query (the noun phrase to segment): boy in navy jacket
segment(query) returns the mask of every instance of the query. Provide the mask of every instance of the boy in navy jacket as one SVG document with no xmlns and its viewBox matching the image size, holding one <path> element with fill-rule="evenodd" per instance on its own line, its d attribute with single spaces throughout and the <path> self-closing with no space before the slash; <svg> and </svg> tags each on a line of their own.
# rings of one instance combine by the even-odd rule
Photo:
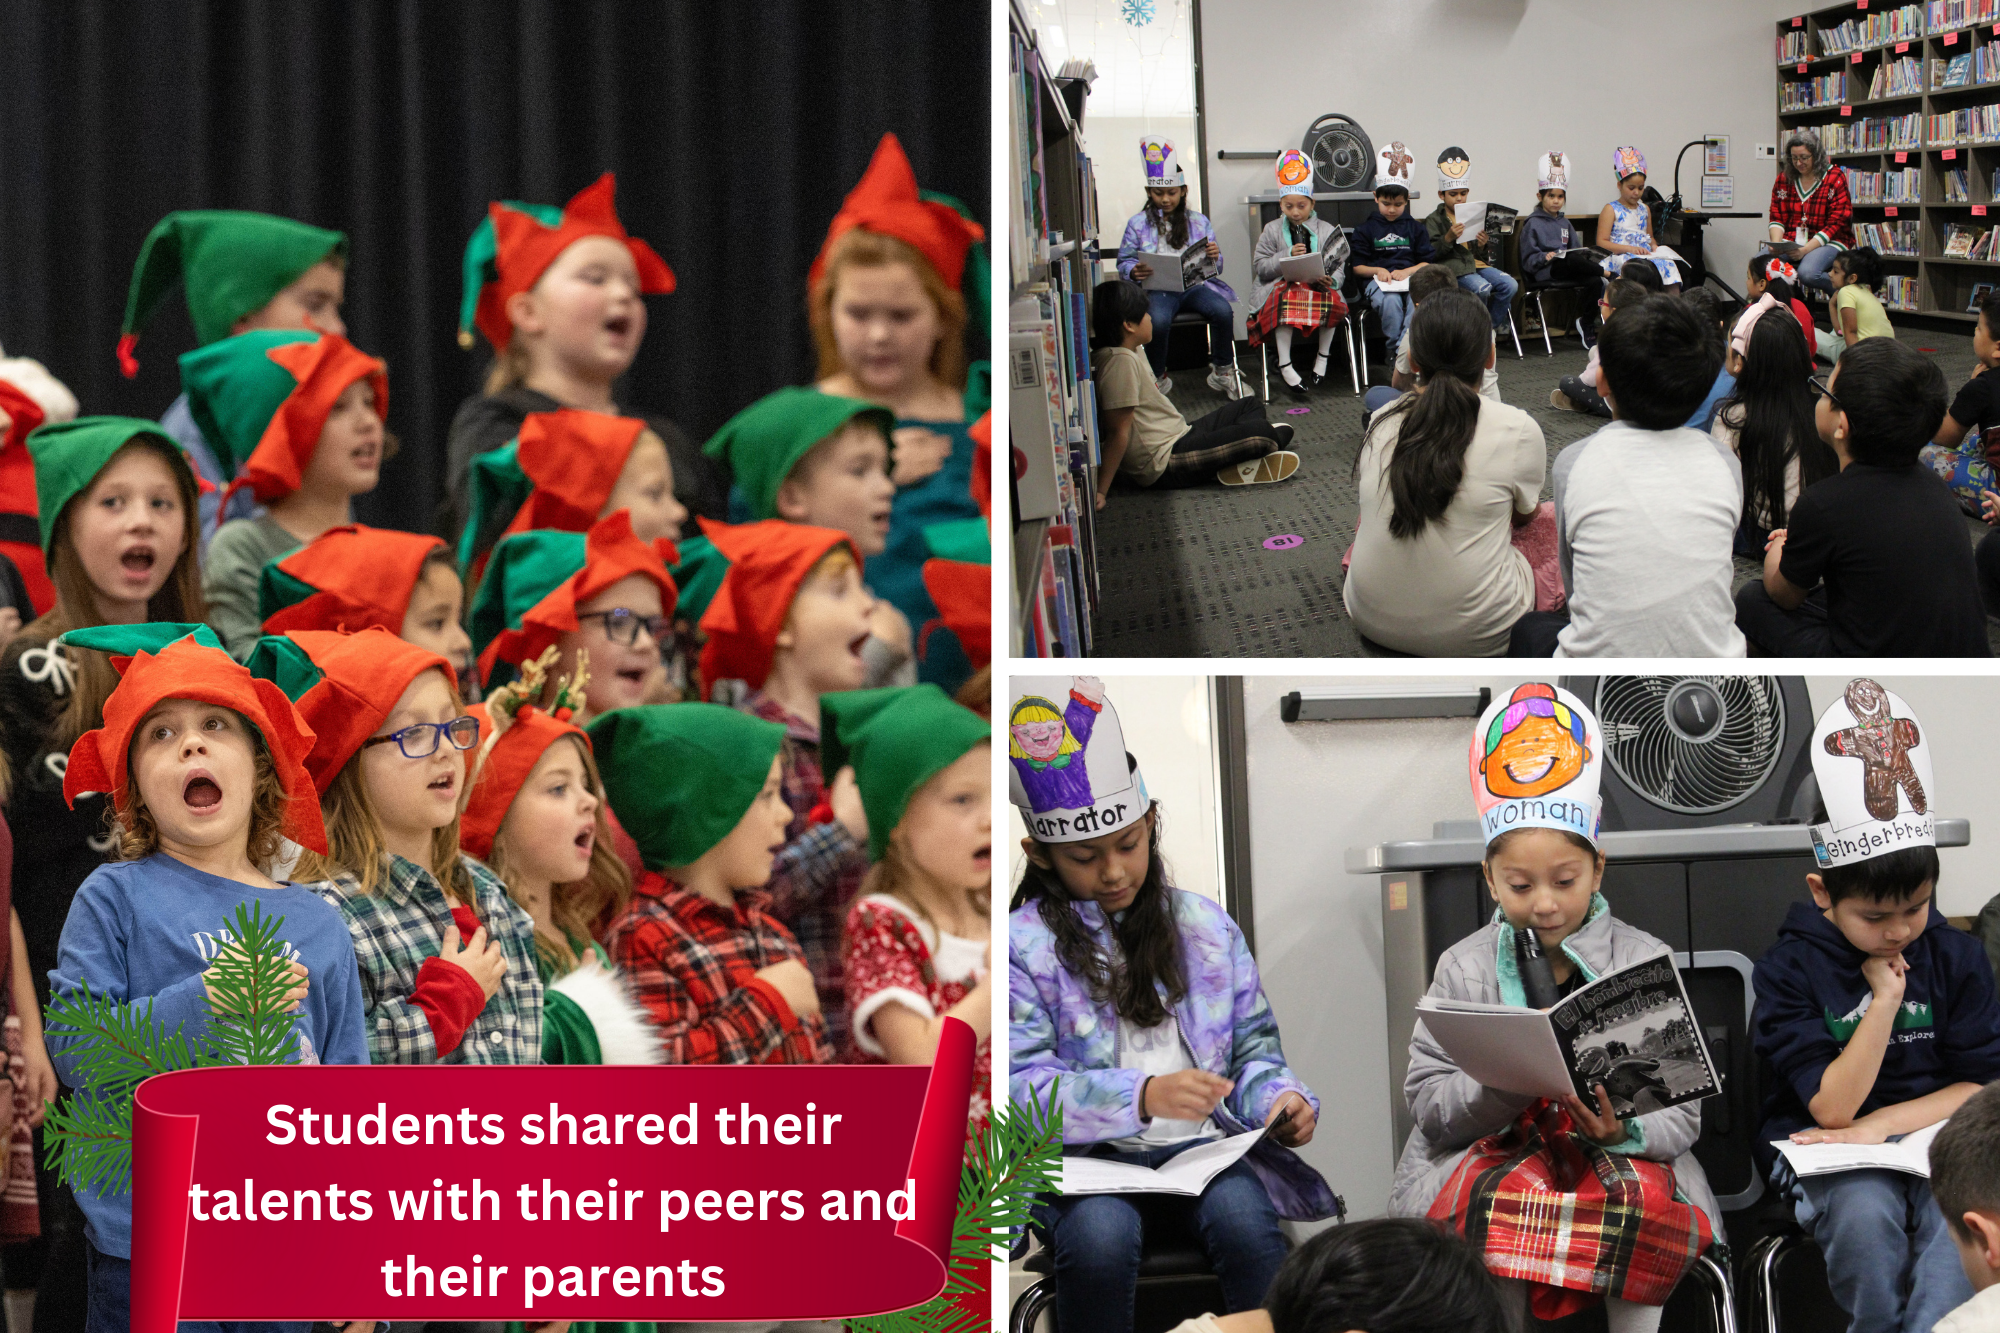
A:
<svg viewBox="0 0 2000 1333">
<path fill-rule="evenodd" d="M 1794 904 L 1775 943 L 1755 966 L 1754 1045 L 1777 1072 L 1758 1143 L 1789 1137 L 1795 1142 L 1882 1143 L 1944 1120 L 1985 1083 L 2000 1078 L 2000 1015 L 1991 968 L 1977 939 L 1948 925 L 1932 903 L 1939 867 L 1932 829 L 1928 739 L 1903 702 L 1871 680 L 1856 680 L 1820 720 L 1811 750 L 1827 816 L 1811 830 L 1821 872 L 1806 876 L 1814 905 Z M 1831 1287 L 1855 1330 L 1927 1330 L 1973 1293 L 1925 1178 L 1889 1170 L 1853 1170 L 1800 1178 L 1779 1158 L 1769 1163 L 1773 1182 L 1794 1201 L 1797 1218 L 1823 1249 Z"/>
<path fill-rule="evenodd" d="M 1382 292 L 1382 281 L 1404 281 L 1435 256 L 1426 225 L 1408 215 L 1409 191 L 1405 184 L 1385 179 L 1377 183 L 1374 194 L 1377 211 L 1362 221 L 1350 235 L 1354 274 L 1370 278 L 1365 294 L 1375 312 L 1392 358 L 1412 309 L 1407 291 Z"/>
</svg>

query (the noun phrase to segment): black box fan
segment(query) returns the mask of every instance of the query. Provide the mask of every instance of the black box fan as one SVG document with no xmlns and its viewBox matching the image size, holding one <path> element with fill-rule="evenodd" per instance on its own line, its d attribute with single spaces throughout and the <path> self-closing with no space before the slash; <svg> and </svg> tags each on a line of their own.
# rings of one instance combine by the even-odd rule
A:
<svg viewBox="0 0 2000 1333">
<path fill-rule="evenodd" d="M 1314 168 L 1314 190 L 1319 193 L 1364 191 L 1372 187 L 1375 165 L 1375 152 L 1367 135 L 1357 122 L 1345 115 L 1330 113 L 1319 117 L 1308 127 L 1300 148 Z"/>
<path fill-rule="evenodd" d="M 1596 712 L 1603 730 L 1603 828 L 1607 831 L 1693 828 L 1723 824 L 1809 821 L 1818 792 L 1812 778 L 1809 746 L 1816 718 L 1802 677 L 1719 676 L 1617 676 L 1566 678 L 1560 682 Z"/>
</svg>

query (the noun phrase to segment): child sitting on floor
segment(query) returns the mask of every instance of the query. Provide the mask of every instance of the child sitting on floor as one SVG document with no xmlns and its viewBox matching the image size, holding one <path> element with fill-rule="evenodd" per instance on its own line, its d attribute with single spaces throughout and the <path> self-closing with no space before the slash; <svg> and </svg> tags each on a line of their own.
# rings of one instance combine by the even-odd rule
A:
<svg viewBox="0 0 2000 1333">
<path fill-rule="evenodd" d="M 1932 1142 L 1930 1153 L 1930 1188 L 1958 1250 L 1961 1265 L 1977 1294 L 1934 1325 L 1934 1333 L 1978 1333 L 2000 1325 L 2000 1086 L 1990 1085 L 1966 1100 Z"/>
<path fill-rule="evenodd" d="M 1681 292 L 1681 299 L 1697 312 L 1705 328 L 1711 328 L 1717 344 L 1726 345 L 1727 331 L 1720 300 L 1708 288 L 1692 288 Z M 1694 429 L 1706 431 L 1711 428 L 1718 405 L 1734 390 L 1736 379 L 1726 363 L 1719 369 L 1706 397 L 1685 424 Z"/>
<path fill-rule="evenodd" d="M 1418 378 L 1411 366 L 1410 351 L 1411 335 L 1407 324 L 1396 349 L 1388 386 L 1371 386 L 1363 395 L 1364 414 L 1370 417 L 1377 411 L 1403 394 L 1420 390 Z M 1438 264 L 1427 264 L 1417 270 L 1408 283 L 1413 311 L 1435 294 L 1456 289 L 1458 283 L 1448 268 Z M 1502 402 L 1497 370 L 1490 360 L 1481 373 L 1478 389 L 1480 396 L 1496 403 Z"/>
<path fill-rule="evenodd" d="M 1723 357 L 1719 342 L 1694 309 L 1677 297 L 1653 296 L 1606 320 L 1598 347 L 1603 395 L 1615 420 L 1559 453 L 1551 472 L 1568 611 L 1529 613 L 1515 626 L 1509 653 L 1524 656 L 1741 656 L 1745 650 L 1729 601 L 1733 572 L 1731 549 L 1741 507 L 1740 466 L 1718 441 L 1683 424 L 1708 391 Z"/>
<path fill-rule="evenodd" d="M 1883 275 L 1880 257 L 1871 246 L 1844 250 L 1831 262 L 1827 276 L 1833 288 L 1833 332 L 1817 331 L 1818 353 L 1835 364 L 1845 349 L 1868 337 L 1896 337 L 1895 330 L 1878 295 Z"/>
<path fill-rule="evenodd" d="M 461 686 L 477 685 L 470 640 L 462 625 L 462 585 L 448 547 L 437 537 L 349 524 L 333 528 L 286 557 L 266 563 L 259 577 L 258 604 L 265 635 L 279 635 L 295 630 L 356 632 L 377 625 L 404 640 L 443 656 L 455 666 Z"/>
<path fill-rule="evenodd" d="M 1977 362 L 1969 379 L 1956 394 L 1933 439 L 1918 452 L 1921 463 L 1944 480 L 1966 513 L 1977 513 L 1982 492 L 2000 488 L 2000 481 L 1996 481 L 1996 465 L 2000 465 L 2000 378 L 1991 373 L 2000 366 L 2000 291 L 1983 297 L 1973 332 L 1972 349 Z"/>
<path fill-rule="evenodd" d="M 1750 331 L 1765 312 L 1775 309 L 1788 310 L 1796 320 L 1810 353 L 1818 350 L 1817 332 L 1809 309 L 1797 294 L 1798 275 L 1790 263 L 1774 254 L 1759 254 L 1750 260 L 1746 283 L 1746 304 L 1731 331 L 1729 367 L 1733 374 L 1743 353 Z"/>
<path fill-rule="evenodd" d="M 1600 390 L 1600 346 L 1592 343 L 1584 370 L 1578 376 L 1565 376 L 1550 394 L 1550 405 L 1558 410 L 1575 411 L 1610 419 L 1612 412 Z M 1649 294 L 1643 283 L 1623 277 L 1610 280 L 1597 303 L 1601 326 L 1607 326 L 1615 312 L 1635 306 L 1647 299 Z"/>
<path fill-rule="evenodd" d="M 1759 649 L 1778 656 L 1991 656 L 1967 528 L 1946 485 L 1918 461 L 1923 442 L 1933 437 L 1945 415 L 1945 382 L 1935 362 L 1896 340 L 1876 338 L 1851 346 L 1825 383 L 1815 380 L 1817 429 L 1841 462 L 1840 472 L 1800 492 L 1786 527 L 1770 533 L 1762 574 L 1736 593 L 1737 624 Z"/>
<path fill-rule="evenodd" d="M 1727 445 L 1740 460 L 1743 480 L 1743 509 L 1733 550 L 1736 555 L 1761 560 L 1771 532 L 1785 527 L 1803 489 L 1839 472 L 1839 460 L 1819 435 L 1815 413 L 1817 400 L 1810 385 L 1811 356 L 1783 320 L 1761 321 L 1753 330 L 1730 396 L 1719 405 L 1710 434 Z"/>
<path fill-rule="evenodd" d="M 1333 338 L 1347 316 L 1347 305 L 1340 291 L 1351 246 L 1342 227 L 1314 217 L 1311 165 L 1298 149 L 1290 149 L 1281 157 L 1277 170 L 1280 216 L 1262 228 L 1253 253 L 1253 286 L 1247 336 L 1253 348 L 1274 339 L 1281 377 L 1293 398 L 1302 399 L 1326 377 Z M 1292 350 L 1295 332 L 1317 334 L 1317 352 L 1309 378 L 1301 376 L 1293 363 Z M 1284 260 L 1317 254 L 1322 260 L 1317 276 L 1308 281 L 1287 280 L 1281 271 Z"/>
<path fill-rule="evenodd" d="M 256 518 L 231 519 L 221 524 L 205 555 L 204 586 L 211 622 L 234 657 L 246 658 L 262 629 L 257 595 L 263 564 L 289 553 L 334 527 L 352 522 L 351 499 L 375 490 L 383 461 L 392 450 L 384 428 L 388 404 L 386 366 L 335 335 L 309 331 L 257 332 L 239 334 L 182 356 L 181 369 L 191 414 L 235 480 L 228 490 L 248 489 L 267 510 Z"/>
<path fill-rule="evenodd" d="M 1115 278 L 1099 284 L 1093 293 L 1093 367 L 1103 444 L 1094 503 L 1099 510 L 1106 505 L 1111 484 L 1121 473 L 1140 486 L 1201 484 L 1212 478 L 1227 487 L 1281 481 L 1296 473 L 1300 458 L 1287 448 L 1294 430 L 1288 423 L 1270 423 L 1255 396 L 1237 399 L 1190 424 L 1154 383 L 1141 351 L 1153 334 L 1146 293 L 1134 282 Z"/>
<path fill-rule="evenodd" d="M 1460 1068 L 1419 1019 L 1411 1036 L 1404 1092 L 1415 1124 L 1397 1167 L 1388 1208 L 1393 1215 L 1444 1221 L 1479 1247 L 1511 1306 L 1548 1321 L 1603 1302 L 1610 1333 L 1651 1333 L 1674 1286 L 1711 1242 L 1722 1238 L 1721 1211 L 1692 1149 L 1703 1128 L 1699 1102 L 1620 1118 L 1603 1083 L 1588 1102 L 1572 1093 L 1551 1101 L 1488 1087 Z M 1496 910 L 1486 926 L 1447 949 L 1436 964 L 1428 994 L 1441 1000 L 1517 1006 L 1537 1005 L 1524 990 L 1520 934 L 1532 929 L 1562 994 L 1667 950 L 1666 943 L 1614 917 L 1600 889 L 1606 863 L 1599 840 L 1604 736 L 1594 715 L 1565 689 L 1529 682 L 1488 707 L 1470 739 L 1469 767 L 1485 848 L 1480 871 Z M 1547 1206 L 1514 1210 L 1507 1201 L 1526 1195 Z"/>
<path fill-rule="evenodd" d="M 606 930 L 606 945 L 660 1032 L 668 1064 L 811 1064 L 832 1060 L 818 996 L 796 939 L 772 916 L 764 889 L 790 813 L 780 788 L 783 728 L 716 704 L 683 703 L 619 710 L 596 720 L 589 729 L 612 807 L 637 839 L 646 869 L 625 909 Z"/>
</svg>

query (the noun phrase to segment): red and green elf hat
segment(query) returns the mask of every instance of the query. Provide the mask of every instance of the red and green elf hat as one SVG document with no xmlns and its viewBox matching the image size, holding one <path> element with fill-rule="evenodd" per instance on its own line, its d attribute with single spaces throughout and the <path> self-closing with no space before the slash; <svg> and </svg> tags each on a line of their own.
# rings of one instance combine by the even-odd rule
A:
<svg viewBox="0 0 2000 1333">
<path fill-rule="evenodd" d="M 470 630 L 483 683 L 489 688 L 505 683 L 514 668 L 537 657 L 564 634 L 580 628 L 576 608 L 629 575 L 649 576 L 660 588 L 663 615 L 673 615 L 678 592 L 667 567 L 679 558 L 674 544 L 663 537 L 648 545 L 633 536 L 629 511 L 620 510 L 595 523 L 586 534 L 538 530 L 507 537 L 496 546 L 472 604 Z"/>
<path fill-rule="evenodd" d="M 459 333 L 460 345 L 471 348 L 475 325 L 497 352 L 508 347 L 513 329 L 504 307 L 513 294 L 531 289 L 550 264 L 571 244 L 587 236 L 602 235 L 626 245 L 637 267 L 642 294 L 672 293 L 677 282 L 671 269 L 646 242 L 628 235 L 614 209 L 615 178 L 608 172 L 579 192 L 561 209 L 509 200 L 493 202 L 468 243 L 464 258 L 464 284 Z"/>
<path fill-rule="evenodd" d="M 669 569 L 678 589 L 677 616 L 698 626 L 729 568 L 729 560 L 705 535 L 678 542 L 680 560 Z"/>
<path fill-rule="evenodd" d="M 754 689 L 761 687 L 769 675 L 778 634 L 782 631 L 795 595 L 810 572 L 833 548 L 845 546 L 859 569 L 863 559 L 844 531 L 772 519 L 732 526 L 702 518 L 699 523 L 711 542 L 730 564 L 698 626 L 707 637 L 699 662 L 705 699 L 719 680 L 741 679 Z"/>
<path fill-rule="evenodd" d="M 617 709 L 593 719 L 587 726 L 607 797 L 620 826 L 633 836 L 644 864 L 655 871 L 689 866 L 733 831 L 755 802 L 785 739 L 785 727 L 718 704 L 688 702 Z"/>
<path fill-rule="evenodd" d="M 809 272 L 808 290 L 817 289 L 836 240 L 856 227 L 901 239 L 922 253 L 948 286 L 965 292 L 970 317 L 975 327 L 983 327 L 988 271 L 983 245 L 984 229 L 967 216 L 962 205 L 944 195 L 919 190 L 911 164 L 894 133 L 884 133 L 861 180 L 846 197 Z"/>
<path fill-rule="evenodd" d="M 992 419 L 989 407 L 967 431 L 975 446 L 970 486 L 972 498 L 982 516 L 991 518 L 993 479 L 992 470 Z"/>
<path fill-rule="evenodd" d="M 539 529 L 584 532 L 597 522 L 640 435 L 647 429 L 645 420 L 565 407 L 556 411 L 528 413 L 515 439 L 500 448 L 474 456 L 471 464 L 469 517 L 460 542 L 459 561 L 476 578 L 475 562 L 505 535 Z"/>
<path fill-rule="evenodd" d="M 141 436 L 158 442 L 172 460 L 172 466 L 183 474 L 189 490 L 206 491 L 214 488 L 197 480 L 179 444 L 163 432 L 157 421 L 117 416 L 90 416 L 41 426 L 30 433 L 25 444 L 32 458 L 43 556 L 50 557 L 57 521 L 70 500 L 89 488 L 118 451 Z"/>
<path fill-rule="evenodd" d="M 298 490 L 334 404 L 352 383 L 368 378 L 373 389 L 375 413 L 386 420 L 388 393 L 385 362 L 361 352 L 340 335 L 309 330 L 252 330 L 197 349 L 180 357 L 183 386 L 195 421 L 221 458 L 226 473 L 237 477 L 224 492 L 224 506 L 235 489 L 248 486 L 259 503 L 268 503 Z"/>
<path fill-rule="evenodd" d="M 991 663 L 991 569 L 989 564 L 931 558 L 922 567 L 923 583 L 939 613 L 939 620 L 924 627 L 925 640 L 935 624 L 940 623 L 957 638 L 971 666 L 976 670 Z"/>
<path fill-rule="evenodd" d="M 140 333 L 174 283 L 182 278 L 197 340 L 204 345 L 227 337 L 236 322 L 260 309 L 314 265 L 347 248 L 346 235 L 273 215 L 239 211 L 186 211 L 169 214 L 145 237 L 135 266 L 117 352 L 124 375 L 130 379 L 139 369 L 133 352 Z"/>
<path fill-rule="evenodd" d="M 189 699 L 232 709 L 254 726 L 266 745 L 288 802 L 282 828 L 286 838 L 322 854 L 328 848 L 317 793 L 312 792 L 305 761 L 315 744 L 315 733 L 283 691 L 269 680 L 256 679 L 224 651 L 220 639 L 205 625 L 154 622 L 130 625 L 108 625 L 68 631 L 61 640 L 68 647 L 108 652 L 121 681 L 104 703 L 102 726 L 81 736 L 72 747 L 64 777 L 64 798 L 71 807 L 82 793 L 109 791 L 120 815 L 130 815 L 132 800 L 129 760 L 134 731 L 156 705 L 167 699 Z"/>
<path fill-rule="evenodd" d="M 259 639 L 246 663 L 249 673 L 276 686 L 294 703 L 316 736 L 303 766 L 322 798 L 336 776 L 390 714 L 411 682 L 427 670 L 438 670 L 449 683 L 456 680 L 456 671 L 442 656 L 405 641 L 377 626 L 353 634 L 319 631 L 299 631 Z"/>
<path fill-rule="evenodd" d="M 870 860 L 880 861 L 911 799 L 926 782 L 981 743 L 991 741 L 991 722 L 952 700 L 935 684 L 829 693 L 821 697 L 821 766 L 831 775 L 852 764 L 868 824 Z"/>
<path fill-rule="evenodd" d="M 559 718 L 535 705 L 510 697 L 501 701 L 504 724 L 496 734 L 491 702 L 472 705 L 467 711 L 479 720 L 482 737 L 490 737 L 469 788 L 467 803 L 461 815 L 460 849 L 483 861 L 490 858 L 494 842 L 513 801 L 547 748 L 566 736 L 576 736 L 588 751 L 591 744 L 589 735 L 566 716 Z M 516 704 L 511 714 L 504 713 L 508 703 Z"/>
<path fill-rule="evenodd" d="M 757 400 L 730 419 L 703 446 L 704 453 L 727 463 L 735 483 L 759 520 L 777 517 L 776 497 L 785 479 L 813 447 L 835 434 L 852 421 L 860 420 L 879 429 L 887 446 L 895 415 L 886 408 L 861 400 L 824 393 L 812 387 L 787 386 Z"/>
<path fill-rule="evenodd" d="M 34 461 L 26 445 L 27 436 L 46 421 L 43 406 L 11 382 L 0 378 L 0 409 L 9 419 L 4 437 L 0 437 L 0 554 L 12 560 L 20 573 L 36 615 L 46 613 L 56 602 L 54 586 L 49 580 L 41 541 L 28 536 L 37 529 L 38 511 Z"/>
<path fill-rule="evenodd" d="M 446 544 L 434 536 L 348 524 L 336 527 L 282 559 L 268 562 L 259 573 L 259 611 L 266 635 L 281 635 L 293 630 L 359 631 L 376 625 L 399 635 L 425 561 Z"/>
</svg>

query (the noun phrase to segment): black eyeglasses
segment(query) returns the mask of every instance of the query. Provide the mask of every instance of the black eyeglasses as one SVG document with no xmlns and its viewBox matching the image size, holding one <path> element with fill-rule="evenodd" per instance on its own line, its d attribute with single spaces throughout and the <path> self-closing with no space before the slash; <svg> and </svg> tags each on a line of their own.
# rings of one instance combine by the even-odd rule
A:
<svg viewBox="0 0 2000 1333">
<path fill-rule="evenodd" d="M 1837 398 L 1832 391 L 1827 377 L 1817 376 L 1811 376 L 1808 380 L 1809 386 L 1814 393 L 1825 398 L 1835 410 L 1843 410 Z"/>
<path fill-rule="evenodd" d="M 612 643 L 627 646 L 636 645 L 641 628 L 657 643 L 664 642 L 672 626 L 665 616 L 643 616 L 627 608 L 620 607 L 605 611 L 579 614 L 579 621 L 602 620 L 606 638 Z"/>
<path fill-rule="evenodd" d="M 467 750 L 478 742 L 480 731 L 478 719 L 467 714 L 445 723 L 418 723 L 389 734 L 373 737 L 363 742 L 362 749 L 394 741 L 405 757 L 413 759 L 427 758 L 436 753 L 442 740 L 447 738 L 457 750 Z"/>
</svg>

